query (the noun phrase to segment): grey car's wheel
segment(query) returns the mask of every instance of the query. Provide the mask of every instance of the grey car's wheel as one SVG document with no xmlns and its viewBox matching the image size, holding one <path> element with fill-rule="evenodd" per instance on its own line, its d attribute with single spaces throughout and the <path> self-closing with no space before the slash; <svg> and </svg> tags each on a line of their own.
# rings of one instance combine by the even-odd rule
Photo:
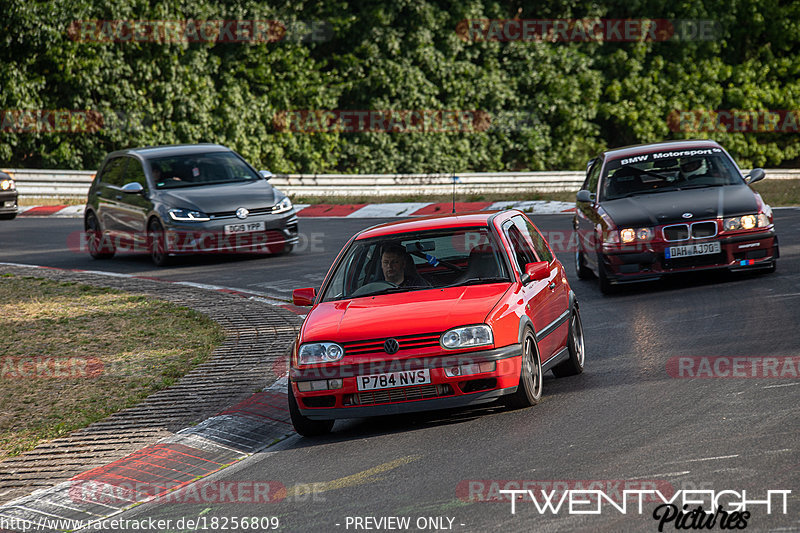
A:
<svg viewBox="0 0 800 533">
<path fill-rule="evenodd" d="M 302 415 L 299 410 L 293 391 L 291 383 L 289 381 L 288 390 L 288 398 L 290 417 L 295 430 L 299 434 L 306 437 L 312 437 L 324 435 L 331 431 L 335 422 L 334 420 L 313 420 Z"/>
<path fill-rule="evenodd" d="M 531 406 L 538 403 L 542 394 L 542 368 L 537 345 L 532 332 L 527 330 L 524 337 L 523 342 L 521 369 L 519 384 L 516 393 L 506 397 L 506 403 L 509 407 L 516 408 L 522 408 Z"/>
<path fill-rule="evenodd" d="M 585 361 L 585 349 L 582 325 L 578 308 L 574 307 L 572 311 L 568 341 L 567 346 L 569 354 L 569 358 L 565 361 L 555 366 L 552 370 L 554 375 L 559 378 L 583 373 Z"/>
<path fill-rule="evenodd" d="M 149 248 L 151 259 L 155 265 L 161 267 L 170 264 L 170 257 L 167 252 L 166 247 L 166 236 L 162 225 L 159 220 L 154 219 L 149 222 L 147 238 L 149 243 Z"/>
<path fill-rule="evenodd" d="M 85 231 L 87 239 L 87 244 L 89 252 L 92 258 L 97 259 L 108 259 L 114 256 L 115 252 L 113 245 L 109 242 L 105 242 L 101 226 L 94 213 L 89 213 L 85 220 Z"/>
</svg>

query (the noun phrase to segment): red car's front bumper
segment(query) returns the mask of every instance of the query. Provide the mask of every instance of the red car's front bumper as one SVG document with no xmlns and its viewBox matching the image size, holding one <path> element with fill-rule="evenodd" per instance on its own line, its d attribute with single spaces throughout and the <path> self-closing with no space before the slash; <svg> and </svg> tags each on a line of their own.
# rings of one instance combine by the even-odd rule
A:
<svg viewBox="0 0 800 533">
<path fill-rule="evenodd" d="M 765 231 L 717 237 L 709 239 L 671 243 L 663 241 L 648 243 L 644 250 L 633 247 L 604 250 L 602 266 L 612 282 L 621 283 L 657 279 L 665 274 L 717 269 L 745 270 L 770 267 L 779 256 L 778 240 L 773 228 Z M 669 259 L 665 253 L 666 248 L 678 244 L 687 244 L 718 241 L 721 249 L 720 253 Z"/>
<path fill-rule="evenodd" d="M 380 362 L 352 363 L 301 368 L 292 367 L 290 374 L 291 385 L 301 414 L 311 419 L 322 420 L 376 416 L 459 407 L 490 402 L 501 396 L 515 392 L 519 383 L 521 346 L 514 344 L 500 348 L 462 353 L 389 360 Z M 430 384 L 362 391 L 358 391 L 357 377 L 397 371 L 410 371 L 428 369 L 430 373 Z M 493 371 L 449 377 L 445 373 L 445 368 L 495 362 Z M 324 380 L 342 380 L 341 388 L 329 390 L 299 391 L 298 382 Z"/>
</svg>

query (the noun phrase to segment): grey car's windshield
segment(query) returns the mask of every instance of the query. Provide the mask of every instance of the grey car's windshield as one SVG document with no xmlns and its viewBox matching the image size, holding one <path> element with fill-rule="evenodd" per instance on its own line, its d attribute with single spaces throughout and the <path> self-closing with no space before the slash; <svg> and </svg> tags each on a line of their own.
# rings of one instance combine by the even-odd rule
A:
<svg viewBox="0 0 800 533">
<path fill-rule="evenodd" d="M 385 237 L 359 240 L 351 244 L 346 253 L 339 262 L 320 301 L 329 301 L 402 292 L 436 289 L 465 285 L 510 281 L 505 261 L 501 255 L 501 248 L 490 230 L 486 227 L 476 227 L 398 234 Z"/>
<path fill-rule="evenodd" d="M 738 170 L 725 154 L 708 149 L 688 151 L 644 154 L 610 161 L 605 167 L 601 189 L 603 201 L 635 196 L 670 191 L 733 185 L 744 183 Z"/>
<path fill-rule="evenodd" d="M 156 188 L 163 189 L 257 180 L 262 178 L 254 171 L 240 158 L 236 154 L 229 152 L 210 152 L 212 153 L 170 156 L 151 159 L 149 163 Z"/>
</svg>

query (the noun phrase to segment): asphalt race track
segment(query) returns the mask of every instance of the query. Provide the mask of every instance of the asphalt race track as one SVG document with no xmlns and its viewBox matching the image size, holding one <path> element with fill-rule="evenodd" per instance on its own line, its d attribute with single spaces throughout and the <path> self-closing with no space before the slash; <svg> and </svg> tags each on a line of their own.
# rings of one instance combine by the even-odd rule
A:
<svg viewBox="0 0 800 533">
<path fill-rule="evenodd" d="M 800 354 L 800 209 L 775 210 L 781 253 L 776 274 L 694 274 L 629 289 L 609 298 L 601 295 L 596 281 L 576 281 L 572 253 L 556 249 L 580 302 L 586 340 L 586 373 L 562 380 L 546 376 L 542 403 L 530 409 L 511 411 L 495 406 L 454 412 L 337 422 L 332 435 L 314 440 L 294 436 L 205 480 L 251 486 L 248 482 L 278 482 L 286 488 L 273 503 L 148 503 L 129 510 L 115 519 L 173 519 L 168 531 L 192 531 L 177 520 L 204 519 L 208 531 L 221 530 L 234 517 L 277 517 L 282 531 L 350 531 L 393 530 L 389 517 L 410 517 L 409 531 L 658 531 L 658 521 L 651 516 L 657 504 L 646 498 L 642 514 L 631 500 L 624 514 L 606 501 L 600 514 L 575 514 L 564 507 L 557 513 L 539 512 L 529 498 L 518 500 L 515 511 L 498 489 L 519 489 L 525 481 L 533 490 L 598 489 L 611 496 L 625 490 L 659 489 L 665 494 L 692 490 L 737 491 L 722 498 L 721 503 L 737 502 L 744 489 L 748 500 L 765 500 L 768 491 L 791 490 L 784 515 L 781 498 L 773 493 L 771 514 L 763 504 L 750 505 L 747 531 L 800 531 L 800 377 L 797 373 Z M 71 235 L 82 230 L 80 219 L 20 218 L 0 224 L 0 261 L 75 269 L 101 270 L 228 286 L 288 299 L 293 287 L 318 286 L 339 249 L 356 230 L 381 221 L 357 219 L 300 219 L 303 238 L 297 253 L 274 257 L 194 257 L 162 270 L 153 266 L 146 255 L 122 254 L 109 261 L 95 261 L 73 248 Z M 569 215 L 536 216 L 533 221 L 551 237 L 572 228 Z M 778 358 L 777 371 L 767 377 L 752 374 L 756 357 Z M 676 531 L 673 521 L 663 531 Z"/>
</svg>

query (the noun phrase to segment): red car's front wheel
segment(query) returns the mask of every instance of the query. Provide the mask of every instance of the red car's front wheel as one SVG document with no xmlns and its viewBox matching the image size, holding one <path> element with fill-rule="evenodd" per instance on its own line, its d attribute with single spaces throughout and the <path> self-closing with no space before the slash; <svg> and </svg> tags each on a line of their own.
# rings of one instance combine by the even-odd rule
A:
<svg viewBox="0 0 800 533">
<path fill-rule="evenodd" d="M 306 417 L 300 413 L 291 383 L 289 381 L 288 390 L 288 400 L 290 416 L 291 420 L 296 432 L 301 435 L 307 437 L 321 436 L 330 432 L 334 424 L 335 420 L 313 420 Z"/>
<path fill-rule="evenodd" d="M 523 342 L 523 347 L 519 385 L 516 392 L 512 395 L 508 396 L 506 402 L 510 407 L 517 408 L 528 407 L 537 404 L 541 398 L 542 392 L 542 368 L 537 345 L 533 333 L 527 329 Z"/>
</svg>

